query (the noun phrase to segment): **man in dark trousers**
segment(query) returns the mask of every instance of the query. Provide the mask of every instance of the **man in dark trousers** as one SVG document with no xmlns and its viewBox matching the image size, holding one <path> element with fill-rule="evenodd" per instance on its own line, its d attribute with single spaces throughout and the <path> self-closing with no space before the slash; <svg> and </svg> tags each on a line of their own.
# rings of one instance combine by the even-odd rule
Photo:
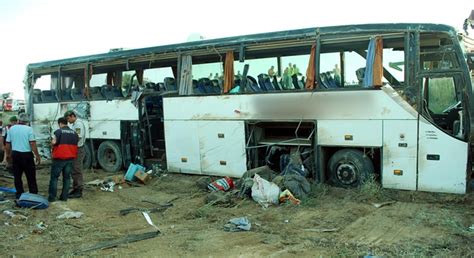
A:
<svg viewBox="0 0 474 258">
<path fill-rule="evenodd" d="M 85 130 L 86 132 L 85 126 L 82 120 L 77 117 L 74 111 L 68 110 L 70 111 L 65 112 L 64 116 L 67 120 L 71 129 L 76 132 L 79 138 L 77 158 L 73 162 L 73 170 L 72 174 L 73 184 L 73 188 L 70 194 L 69 193 L 69 198 L 82 198 L 83 182 L 83 162 L 85 154 L 84 146 L 85 140 Z"/>
<path fill-rule="evenodd" d="M 36 180 L 36 173 L 35 164 L 39 165 L 41 161 L 37 148 L 32 128 L 27 125 L 28 121 L 28 118 L 26 114 L 21 114 L 19 117 L 19 123 L 11 128 L 8 133 L 6 140 L 6 154 L 7 160 L 11 160 L 13 169 L 14 178 L 14 182 L 16 190 L 16 197 L 19 198 L 24 191 L 22 179 L 23 172 L 25 173 L 27 180 L 29 192 L 37 195 L 38 191 Z"/>
<path fill-rule="evenodd" d="M 71 176 L 73 165 L 73 161 L 77 156 L 78 149 L 77 145 L 79 138 L 75 131 L 74 131 L 68 127 L 66 118 L 62 117 L 58 119 L 58 124 L 59 128 L 54 133 L 52 141 L 52 163 L 50 180 L 48 201 L 53 203 L 56 199 L 57 191 L 57 182 L 62 171 L 63 179 L 63 185 L 61 194 L 59 199 L 63 201 L 67 201 L 69 193 L 69 188 L 71 181 Z"/>
</svg>

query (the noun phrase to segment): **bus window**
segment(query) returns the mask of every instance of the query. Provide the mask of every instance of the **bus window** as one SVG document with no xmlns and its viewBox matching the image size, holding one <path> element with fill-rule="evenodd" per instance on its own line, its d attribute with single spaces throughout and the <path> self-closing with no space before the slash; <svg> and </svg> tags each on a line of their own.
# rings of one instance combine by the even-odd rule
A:
<svg viewBox="0 0 474 258">
<path fill-rule="evenodd" d="M 404 49 L 400 50 L 387 48 L 383 50 L 383 66 L 386 71 L 392 76 L 394 80 L 390 84 L 390 81 L 384 76 L 382 80 L 386 83 L 394 87 L 399 86 L 404 86 L 405 77 L 405 70 Z"/>
<path fill-rule="evenodd" d="M 34 89 L 46 90 L 50 90 L 51 88 L 51 75 L 44 75 L 40 77 L 35 81 Z"/>
<path fill-rule="evenodd" d="M 309 55 L 300 55 L 296 56 L 287 56 L 281 58 L 282 68 L 282 85 L 288 89 L 303 89 L 304 87 L 306 72 L 308 65 L 309 59 Z"/>
<path fill-rule="evenodd" d="M 429 110 L 435 114 L 443 114 L 450 107 L 454 105 L 458 102 L 456 95 L 454 80 L 452 77 L 443 77 L 441 78 L 431 78 L 425 79 L 425 86 L 427 82 L 428 92 L 428 97 L 427 101 Z"/>
<path fill-rule="evenodd" d="M 174 78 L 173 72 L 171 67 L 162 67 L 158 68 L 148 69 L 144 70 L 144 83 L 148 82 L 152 82 L 156 84 L 163 83 L 165 78 Z"/>
<path fill-rule="evenodd" d="M 421 68 L 425 70 L 445 70 L 450 69 L 459 68 L 459 64 L 456 58 L 456 54 L 451 40 L 447 38 L 442 37 L 432 42 L 428 38 L 421 37 L 421 41 L 420 58 Z"/>
</svg>

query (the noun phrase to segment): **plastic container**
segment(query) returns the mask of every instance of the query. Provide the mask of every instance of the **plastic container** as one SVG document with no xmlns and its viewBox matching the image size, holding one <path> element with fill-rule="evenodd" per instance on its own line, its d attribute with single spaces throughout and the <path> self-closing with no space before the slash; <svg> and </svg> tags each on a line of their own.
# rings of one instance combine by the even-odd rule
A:
<svg viewBox="0 0 474 258">
<path fill-rule="evenodd" d="M 124 176 L 125 180 L 130 181 L 134 181 L 135 177 L 135 174 L 138 170 L 145 171 L 145 167 L 143 167 L 143 166 L 131 163 L 127 171 Z"/>
</svg>

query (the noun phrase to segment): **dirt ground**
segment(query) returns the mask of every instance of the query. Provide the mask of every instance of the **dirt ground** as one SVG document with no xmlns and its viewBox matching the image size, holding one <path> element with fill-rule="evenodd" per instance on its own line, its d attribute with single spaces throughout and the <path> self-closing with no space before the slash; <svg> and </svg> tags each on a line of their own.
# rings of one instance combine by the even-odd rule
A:
<svg viewBox="0 0 474 258">
<path fill-rule="evenodd" d="M 373 186 L 349 190 L 314 184 L 310 197 L 297 206 L 285 204 L 264 209 L 251 199 L 232 198 L 232 203 L 225 205 L 206 205 L 207 192 L 195 185 L 200 176 L 166 174 L 155 178 L 146 186 L 125 186 L 112 192 L 103 192 L 96 186 L 86 188 L 82 199 L 71 199 L 66 202 L 55 202 L 46 210 L 18 209 L 12 203 L 0 204 L 1 211 L 10 210 L 26 216 L 26 221 L 18 217 L 11 218 L 0 213 L 0 254 L 11 256 L 56 256 L 71 255 L 103 241 L 123 238 L 128 235 L 154 231 L 139 211 L 120 216 L 119 210 L 132 207 L 151 208 L 158 206 L 142 200 L 164 204 L 172 199 L 173 206 L 165 210 L 149 214 L 152 220 L 162 233 L 154 238 L 121 245 L 108 249 L 85 252 L 81 255 L 101 256 L 106 255 L 185 257 L 255 257 L 266 256 L 287 257 L 292 256 L 313 257 L 317 255 L 328 256 L 362 256 L 370 252 L 374 255 L 385 256 L 404 256 L 408 255 L 461 257 L 474 255 L 474 232 L 468 229 L 474 222 L 474 194 L 458 195 L 425 193 L 406 191 L 380 190 Z M 244 232 L 226 232 L 222 228 L 230 218 L 246 216 L 252 224 L 251 230 Z M 40 193 L 46 196 L 49 177 L 49 168 L 45 166 L 37 172 Z M 55 217 L 68 210 L 84 212 L 82 218 L 62 220 Z M 85 172 L 85 182 L 111 175 L 100 170 Z M 13 187 L 12 179 L 0 177 L 0 186 Z M 377 209 L 371 204 L 394 200 L 395 202 Z M 37 230 L 37 224 L 42 222 L 48 227 L 41 232 Z"/>
</svg>

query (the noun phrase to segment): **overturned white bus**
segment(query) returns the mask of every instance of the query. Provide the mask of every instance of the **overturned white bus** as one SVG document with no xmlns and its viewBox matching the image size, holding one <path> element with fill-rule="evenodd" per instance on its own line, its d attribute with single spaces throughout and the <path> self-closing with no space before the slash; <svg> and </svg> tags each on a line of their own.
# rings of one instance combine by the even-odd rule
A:
<svg viewBox="0 0 474 258">
<path fill-rule="evenodd" d="M 356 186 L 372 175 L 379 178 L 383 187 L 400 189 L 457 193 L 466 193 L 471 175 L 471 144 L 474 137 L 471 69 L 474 48 L 470 40 L 458 34 L 450 26 L 430 24 L 371 24 L 313 28 L 233 37 L 106 53 L 28 65 L 26 82 L 28 109 L 36 135 L 43 143 L 42 155 L 49 156 L 48 139 L 55 121 L 65 110 L 75 109 L 88 125 L 88 155 L 85 166 L 98 165 L 109 171 L 117 171 L 131 162 L 146 164 L 156 162 L 164 163 L 171 172 L 240 177 L 246 170 L 266 164 L 278 171 L 281 154 L 300 153 L 303 168 L 318 182 L 328 181 L 344 187 Z M 49 78 L 47 90 L 35 87 L 42 78 Z"/>
</svg>

